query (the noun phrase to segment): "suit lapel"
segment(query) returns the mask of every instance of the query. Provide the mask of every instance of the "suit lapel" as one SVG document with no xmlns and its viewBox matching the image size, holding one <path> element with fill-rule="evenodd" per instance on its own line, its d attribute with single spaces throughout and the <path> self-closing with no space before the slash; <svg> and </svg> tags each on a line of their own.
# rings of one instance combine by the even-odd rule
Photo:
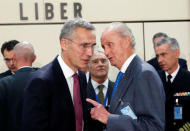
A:
<svg viewBox="0 0 190 131">
<path fill-rule="evenodd" d="M 57 57 L 56 57 L 53 62 L 52 65 L 53 67 L 52 68 L 53 72 L 52 70 L 53 76 L 51 76 L 55 78 L 53 78 L 56 82 L 54 83 L 58 84 L 54 86 L 58 88 L 57 93 L 58 94 L 60 95 L 56 96 L 61 98 L 57 98 L 61 100 L 65 100 L 67 101 L 62 101 L 63 105 L 64 103 L 67 104 L 62 106 L 66 106 L 71 107 L 72 112 L 74 113 L 74 108 L 70 92 L 67 82 L 62 70 L 61 69 L 61 68 L 58 62 Z"/>
<path fill-rule="evenodd" d="M 93 86 L 92 87 L 91 79 L 88 83 L 87 90 L 87 98 L 89 98 L 95 100 L 96 100 L 96 98 Z"/>
<path fill-rule="evenodd" d="M 139 57 L 137 55 L 131 62 L 128 67 L 124 74 L 122 79 L 119 84 L 116 92 L 112 99 L 110 106 L 110 110 L 108 111 L 113 112 L 116 110 L 120 103 L 119 101 L 121 100 L 124 95 L 126 95 L 127 91 L 131 84 L 133 80 L 133 78 L 136 72 L 136 68 L 137 70 L 136 66 L 139 60 L 141 61 Z"/>
<path fill-rule="evenodd" d="M 107 90 L 108 96 L 108 105 L 110 105 L 111 98 L 114 85 L 114 83 L 109 80 L 108 87 L 108 92 Z"/>
</svg>

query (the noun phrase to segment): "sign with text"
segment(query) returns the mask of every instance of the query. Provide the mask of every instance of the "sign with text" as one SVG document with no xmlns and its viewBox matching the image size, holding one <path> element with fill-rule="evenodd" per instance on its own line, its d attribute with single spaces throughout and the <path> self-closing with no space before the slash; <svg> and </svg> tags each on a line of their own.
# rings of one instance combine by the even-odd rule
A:
<svg viewBox="0 0 190 131">
<path fill-rule="evenodd" d="M 190 19 L 190 13 L 189 8 L 190 10 L 189 0 L 185 0 L 181 1 L 177 0 L 158 0 L 160 1 L 145 0 L 141 1 L 137 0 L 94 0 L 95 1 L 89 0 L 31 0 L 33 1 L 25 0 L 0 0 L 0 24 L 7 24 L 11 23 L 15 24 L 24 23 L 55 23 L 64 22 L 69 19 L 76 17 L 81 17 L 89 20 L 95 22 L 118 21 L 144 21 L 167 20 L 186 20 Z M 172 5 L 173 6 L 167 6 Z"/>
</svg>

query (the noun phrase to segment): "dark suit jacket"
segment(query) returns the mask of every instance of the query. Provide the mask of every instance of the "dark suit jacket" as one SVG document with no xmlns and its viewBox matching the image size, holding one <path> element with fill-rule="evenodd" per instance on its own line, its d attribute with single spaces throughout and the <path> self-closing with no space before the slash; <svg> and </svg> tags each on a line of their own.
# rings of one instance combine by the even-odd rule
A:
<svg viewBox="0 0 190 131">
<path fill-rule="evenodd" d="M 32 71 L 33 73 L 35 70 L 29 67 L 25 67 L 20 69 L 14 74 L 6 77 L 5 77 L 0 80 L 0 90 L 3 90 L 3 97 L 4 105 L 0 108 L 3 108 L 3 112 L 4 118 L 3 117 L 4 123 L 4 131 L 20 131 L 21 129 L 21 119 L 22 111 L 23 95 L 24 89 L 28 80 Z"/>
<path fill-rule="evenodd" d="M 25 96 L 23 112 L 23 131 L 76 131 L 75 126 L 75 115 L 73 103 L 67 82 L 64 76 L 60 66 L 56 57 L 51 63 L 43 67 L 34 73 L 30 81 L 28 86 L 25 91 Z M 84 130 L 86 127 L 86 119 L 87 111 L 85 98 L 86 90 L 86 78 L 84 73 L 80 71 L 79 72 L 79 78 L 80 88 L 82 99 L 83 110 L 84 126 Z"/>
<path fill-rule="evenodd" d="M 101 123 L 98 121 L 92 119 L 90 115 L 90 109 L 94 107 L 92 104 L 88 103 L 87 104 L 89 113 L 88 111 L 88 113 L 89 117 L 88 115 L 89 120 L 88 127 L 89 131 L 103 131 L 104 128 L 105 130 L 105 125 Z M 94 89 L 92 85 L 91 81 L 90 79 L 87 85 L 87 98 L 89 98 L 96 101 L 96 98 Z M 113 89 L 114 85 L 114 82 L 113 82 L 109 80 L 108 87 L 108 93 L 107 91 L 108 95 L 108 106 L 106 107 L 109 107 L 111 99 Z"/>
<path fill-rule="evenodd" d="M 174 79 L 170 88 L 168 86 L 166 82 L 166 78 L 164 70 L 159 72 L 164 85 L 164 87 L 166 95 L 166 130 L 169 131 L 174 131 L 178 129 L 183 126 L 184 123 L 188 121 L 189 123 L 190 121 L 190 112 L 189 114 L 190 109 L 189 105 L 190 101 L 190 96 L 181 96 L 177 97 L 173 96 L 177 93 L 182 92 L 190 92 L 190 72 L 180 67 L 179 71 Z M 178 98 L 179 100 L 179 104 L 183 106 L 183 122 L 175 126 L 173 125 L 174 119 L 174 109 L 175 99 Z"/>
<path fill-rule="evenodd" d="M 0 79 L 7 76 L 12 75 L 12 72 L 9 70 L 6 71 L 0 74 Z"/>
<path fill-rule="evenodd" d="M 122 78 L 119 84 L 115 94 L 112 99 L 109 110 L 107 110 L 111 113 L 108 119 L 107 126 L 107 131 L 163 131 L 164 129 L 165 117 L 165 108 L 164 102 L 165 104 L 165 96 L 163 86 L 158 74 L 157 73 L 154 68 L 145 62 L 144 62 L 137 56 L 136 55 L 129 65 Z M 122 113 L 121 110 L 125 108 L 126 107 L 130 107 L 131 112 L 133 111 L 137 118 L 136 120 L 135 117 L 130 117 L 133 115 L 127 115 Z M 124 110 L 127 111 L 129 110 Z"/>
<path fill-rule="evenodd" d="M 147 61 L 147 62 L 153 66 L 157 71 L 162 70 L 160 67 L 156 57 L 152 58 L 151 60 Z M 187 63 L 187 61 L 185 59 L 179 58 L 178 61 L 181 68 L 188 70 Z"/>
</svg>

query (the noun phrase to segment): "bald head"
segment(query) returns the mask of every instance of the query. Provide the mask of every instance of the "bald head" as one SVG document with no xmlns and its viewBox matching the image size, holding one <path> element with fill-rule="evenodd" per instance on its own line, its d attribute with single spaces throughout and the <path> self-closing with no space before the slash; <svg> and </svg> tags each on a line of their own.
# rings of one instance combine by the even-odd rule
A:
<svg viewBox="0 0 190 131">
<path fill-rule="evenodd" d="M 23 66 L 32 66 L 32 64 L 34 61 L 36 57 L 35 55 L 33 46 L 30 43 L 26 42 L 22 42 L 20 43 L 19 43 L 15 46 L 13 50 L 14 54 L 14 58 L 13 58 L 16 65 L 16 67 L 17 69 Z"/>
</svg>

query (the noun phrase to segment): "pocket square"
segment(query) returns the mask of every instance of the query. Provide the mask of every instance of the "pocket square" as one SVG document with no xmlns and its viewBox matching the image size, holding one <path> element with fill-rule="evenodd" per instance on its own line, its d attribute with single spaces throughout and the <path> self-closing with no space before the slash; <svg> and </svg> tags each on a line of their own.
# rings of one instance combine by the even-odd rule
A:
<svg viewBox="0 0 190 131">
<path fill-rule="evenodd" d="M 120 110 L 123 115 L 128 115 L 129 116 L 133 119 L 137 119 L 137 117 L 128 104 L 126 107 L 124 107 Z"/>
</svg>

